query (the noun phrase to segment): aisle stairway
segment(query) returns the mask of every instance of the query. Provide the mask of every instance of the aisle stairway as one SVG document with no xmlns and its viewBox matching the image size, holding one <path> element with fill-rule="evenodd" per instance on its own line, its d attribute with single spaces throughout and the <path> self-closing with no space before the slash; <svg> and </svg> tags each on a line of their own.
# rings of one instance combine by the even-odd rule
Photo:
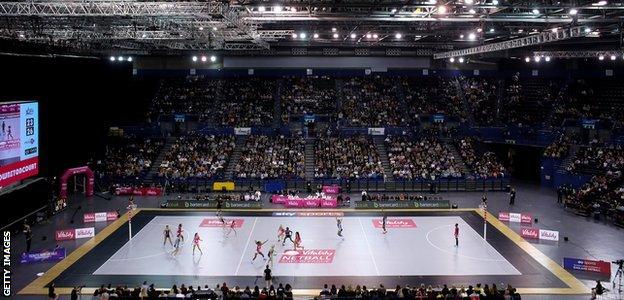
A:
<svg viewBox="0 0 624 300">
<path fill-rule="evenodd" d="M 234 150 L 230 158 L 224 174 L 224 178 L 229 180 L 233 179 L 235 168 L 238 163 L 239 160 L 247 138 L 247 136 L 241 135 L 237 135 L 236 138 Z"/>
<path fill-rule="evenodd" d="M 309 138 L 304 142 L 306 142 L 305 147 L 305 176 L 306 180 L 310 181 L 314 179 L 315 159 L 315 147 L 316 139 L 314 138 Z"/>
<path fill-rule="evenodd" d="M 175 137 L 168 137 L 165 139 L 165 143 L 163 147 L 156 158 L 155 158 L 150 167 L 150 168 L 146 174 L 145 177 L 146 180 L 150 181 L 158 174 L 159 168 L 161 164 L 165 157 L 166 153 L 170 152 L 177 138 Z"/>
<path fill-rule="evenodd" d="M 392 169 L 389 162 L 388 153 L 383 136 L 377 136 L 373 138 L 373 140 L 377 148 L 378 154 L 384 170 L 384 174 L 387 182 L 392 182 L 394 181 L 392 173 Z"/>
</svg>

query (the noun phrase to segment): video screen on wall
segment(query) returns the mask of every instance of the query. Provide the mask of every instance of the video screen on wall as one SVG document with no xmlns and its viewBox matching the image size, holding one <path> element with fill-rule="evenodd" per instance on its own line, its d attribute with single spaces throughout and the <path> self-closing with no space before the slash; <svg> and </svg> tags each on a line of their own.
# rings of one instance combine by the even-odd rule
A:
<svg viewBox="0 0 624 300">
<path fill-rule="evenodd" d="M 39 146 L 38 133 L 39 135 L 38 118 L 38 103 L 33 101 L 26 101 L 22 102 L 8 102 L 0 103 L 0 189 L 13 183 L 38 174 L 39 165 L 38 158 Z"/>
</svg>

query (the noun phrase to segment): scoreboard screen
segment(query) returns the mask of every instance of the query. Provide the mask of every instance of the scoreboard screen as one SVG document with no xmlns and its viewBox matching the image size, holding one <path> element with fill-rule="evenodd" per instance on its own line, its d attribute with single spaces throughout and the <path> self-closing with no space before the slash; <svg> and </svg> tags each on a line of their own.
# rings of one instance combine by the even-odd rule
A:
<svg viewBox="0 0 624 300">
<path fill-rule="evenodd" d="M 38 102 L 33 102 L 25 101 L 23 102 L 10 102 L 0 103 L 0 188 L 5 187 L 15 182 L 38 174 L 39 164 L 38 160 L 39 142 L 38 137 L 39 131 L 38 122 Z"/>
</svg>

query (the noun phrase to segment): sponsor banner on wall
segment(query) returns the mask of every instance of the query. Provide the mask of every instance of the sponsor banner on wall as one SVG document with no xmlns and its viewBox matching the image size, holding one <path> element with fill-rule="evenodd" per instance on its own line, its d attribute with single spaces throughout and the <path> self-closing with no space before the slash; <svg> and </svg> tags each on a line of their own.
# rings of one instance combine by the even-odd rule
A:
<svg viewBox="0 0 624 300">
<path fill-rule="evenodd" d="M 503 221 L 520 223 L 531 224 L 533 219 L 531 214 L 523 213 L 500 212 L 499 211 L 498 220 Z"/>
<path fill-rule="evenodd" d="M 215 218 L 205 218 L 198 227 L 225 227 L 223 226 L 231 227 L 231 224 L 233 220 L 235 223 L 234 228 L 241 228 L 244 222 L 244 219 L 239 218 L 233 219 L 224 219 L 226 223 L 225 226 L 219 219 Z"/>
<path fill-rule="evenodd" d="M 203 208 L 201 209 L 210 208 L 217 208 L 217 201 L 211 200 L 167 200 L 167 208 Z M 223 208 L 230 209 L 258 209 L 262 208 L 262 202 L 248 201 L 223 201 Z"/>
<path fill-rule="evenodd" d="M 88 227 L 86 228 L 69 229 L 63 230 L 57 230 L 55 233 L 55 240 L 60 241 L 71 240 L 83 238 L 90 238 L 95 236 L 95 228 L 93 227 Z"/>
<path fill-rule="evenodd" d="M 563 265 L 564 269 L 589 272 L 598 273 L 610 278 L 611 276 L 611 263 L 607 261 L 599 261 L 583 259 L 576 258 L 572 258 L 564 257 L 563 261 Z"/>
<path fill-rule="evenodd" d="M 144 187 L 140 188 L 128 187 L 118 187 L 116 188 L 115 189 L 115 194 L 118 195 L 126 195 L 147 196 L 160 196 L 162 193 L 162 189 L 157 187 Z"/>
<path fill-rule="evenodd" d="M 282 253 L 278 263 L 286 263 L 309 264 L 327 264 L 332 263 L 335 255 L 335 250 L 331 249 L 312 249 L 308 250 L 287 250 Z"/>
<path fill-rule="evenodd" d="M 450 208 L 450 204 L 449 200 L 429 200 L 425 201 L 386 201 L 382 202 L 374 201 L 359 201 L 355 202 L 355 208 L 358 209 L 410 209 L 414 208 L 425 209 Z"/>
<path fill-rule="evenodd" d="M 102 222 L 117 220 L 118 216 L 117 212 L 100 212 L 96 213 L 85 213 L 83 216 L 83 223 Z"/>
<path fill-rule="evenodd" d="M 384 135 L 385 133 L 385 128 L 381 127 L 382 128 L 368 128 L 368 134 L 371 135 Z"/>
<path fill-rule="evenodd" d="M 66 256 L 66 252 L 65 248 L 60 247 L 52 250 L 40 250 L 28 252 L 21 253 L 20 263 L 24 264 L 25 263 L 52 262 L 55 261 L 59 261 L 63 260 Z"/>
<path fill-rule="evenodd" d="M 525 238 L 545 240 L 556 241 L 560 240 L 559 239 L 559 233 L 558 231 L 546 230 L 534 228 L 526 227 L 522 227 L 520 230 L 520 235 Z"/>
<path fill-rule="evenodd" d="M 331 217 L 333 218 L 338 217 L 342 217 L 344 216 L 344 212 L 334 211 L 304 211 L 302 212 L 274 212 L 273 211 L 272 216 L 277 217 Z"/>
<path fill-rule="evenodd" d="M 392 219 L 387 219 L 386 222 L 386 228 L 415 228 L 417 227 L 415 223 L 412 219 L 404 218 L 394 218 Z M 382 228 L 382 219 L 374 219 L 372 220 L 374 228 Z"/>
<path fill-rule="evenodd" d="M 234 130 L 235 135 L 250 135 L 251 133 L 251 128 L 249 127 L 235 127 Z"/>
</svg>

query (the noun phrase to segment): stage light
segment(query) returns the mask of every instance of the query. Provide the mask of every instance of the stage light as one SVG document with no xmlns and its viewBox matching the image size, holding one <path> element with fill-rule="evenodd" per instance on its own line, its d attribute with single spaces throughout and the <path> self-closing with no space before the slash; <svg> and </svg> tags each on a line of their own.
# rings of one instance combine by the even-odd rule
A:
<svg viewBox="0 0 624 300">
<path fill-rule="evenodd" d="M 465 58 L 461 57 L 458 59 L 459 63 L 464 63 L 464 59 Z"/>
<path fill-rule="evenodd" d="M 301 39 L 305 39 L 307 35 L 306 33 L 300 33 L 299 36 Z"/>
<path fill-rule="evenodd" d="M 193 56 L 192 59 L 193 62 L 197 62 L 198 58 L 197 56 Z"/>
<path fill-rule="evenodd" d="M 585 34 L 586 33 L 590 33 L 592 31 L 591 28 L 588 27 L 584 29 Z"/>
<path fill-rule="evenodd" d="M 128 62 L 132 62 L 133 60 L 133 58 L 132 57 L 128 57 L 127 60 Z"/>
<path fill-rule="evenodd" d="M 607 1 L 601 0 L 603 1 L 596 2 L 598 3 L 593 3 L 592 6 L 603 6 L 607 5 Z"/>
<path fill-rule="evenodd" d="M 528 62 L 526 63 L 530 62 L 530 58 L 529 57 L 525 57 L 525 62 Z"/>
<path fill-rule="evenodd" d="M 492 3 L 494 5 L 498 5 L 499 3 L 499 1 L 497 0 L 493 0 Z"/>
<path fill-rule="evenodd" d="M 611 55 L 610 58 L 612 61 L 616 60 L 616 56 L 615 55 Z"/>
<path fill-rule="evenodd" d="M 452 57 L 448 60 L 452 63 L 456 60 L 454 59 L 456 58 Z"/>
<path fill-rule="evenodd" d="M 525 31 L 522 29 L 518 29 L 518 33 L 522 33 Z"/>
<path fill-rule="evenodd" d="M 294 33 L 290 36 L 292 36 L 292 38 L 296 39 L 298 37 L 297 33 Z"/>
<path fill-rule="evenodd" d="M 213 31 L 217 31 L 219 29 L 215 26 L 213 26 L 212 29 Z"/>
<path fill-rule="evenodd" d="M 494 28 L 490 28 L 489 31 L 490 33 L 494 33 L 495 31 L 495 29 Z"/>
<path fill-rule="evenodd" d="M 397 11 L 396 7 L 395 9 L 394 7 L 391 11 L 392 14 L 396 13 Z"/>
<path fill-rule="evenodd" d="M 369 33 L 368 33 L 365 35 L 367 39 L 373 38 L 371 37 L 373 36 Z"/>
<path fill-rule="evenodd" d="M 207 57 L 206 56 L 202 56 L 201 59 L 202 62 L 206 62 L 207 61 Z"/>
<path fill-rule="evenodd" d="M 297 9 L 295 7 L 291 7 L 290 10 L 292 12 L 297 12 Z"/>
<path fill-rule="evenodd" d="M 604 56 L 603 55 L 599 55 L 598 59 L 602 61 L 603 59 L 604 61 Z"/>
<path fill-rule="evenodd" d="M 473 9 L 469 9 L 468 13 L 469 11 L 469 14 L 474 14 L 477 12 Z"/>
<path fill-rule="evenodd" d="M 337 30 L 334 26 L 331 30 L 332 32 L 336 32 Z"/>
<path fill-rule="evenodd" d="M 550 56 L 546 56 L 545 59 L 546 62 L 550 62 L 551 61 L 551 57 Z"/>
<path fill-rule="evenodd" d="M 539 56 L 535 56 L 534 59 L 535 62 L 540 62 L 541 61 L 541 57 Z"/>
<path fill-rule="evenodd" d="M 373 38 L 376 39 L 378 38 L 378 34 L 373 34 Z"/>
<path fill-rule="evenodd" d="M 541 12 L 537 9 L 533 9 L 532 12 L 534 15 L 537 15 Z"/>
<path fill-rule="evenodd" d="M 396 39 L 402 39 L 402 34 L 400 33 L 396 33 L 395 36 Z"/>
<path fill-rule="evenodd" d="M 356 34 L 355 33 L 351 33 L 350 36 L 351 39 L 355 39 L 356 38 Z"/>
<path fill-rule="evenodd" d="M 473 5 L 473 0 L 465 0 L 465 2 L 464 0 L 465 4 L 471 5 L 472 3 Z"/>
<path fill-rule="evenodd" d="M 266 8 L 263 6 L 259 6 L 258 9 L 259 12 L 265 12 Z"/>
<path fill-rule="evenodd" d="M 438 12 L 440 14 L 446 14 L 447 10 L 446 6 L 442 5 L 441 5 L 439 6 L 438 7 L 437 13 Z"/>
<path fill-rule="evenodd" d="M 483 31 L 482 28 L 477 28 L 477 32 L 481 33 Z"/>
<path fill-rule="evenodd" d="M 468 38 L 470 40 L 475 40 L 476 38 L 476 34 L 474 33 L 469 33 Z"/>
<path fill-rule="evenodd" d="M 569 11 L 569 15 L 576 15 L 578 12 L 578 10 L 573 8 L 574 9 L 570 9 Z"/>
<path fill-rule="evenodd" d="M 313 38 L 316 38 L 314 39 L 319 38 L 319 34 L 318 33 L 314 33 Z"/>
<path fill-rule="evenodd" d="M 436 0 L 428 0 L 427 3 L 430 4 L 436 4 Z"/>
<path fill-rule="evenodd" d="M 114 61 L 117 59 L 113 56 L 111 56 L 110 59 L 110 61 Z"/>
<path fill-rule="evenodd" d="M 558 32 L 558 28 L 553 28 L 552 27 L 551 32 L 555 33 Z"/>
<path fill-rule="evenodd" d="M 210 55 L 210 60 L 211 62 L 215 62 L 216 60 L 216 56 L 212 55 L 211 57 Z"/>
<path fill-rule="evenodd" d="M 117 59 L 120 61 L 123 61 L 124 59 L 124 57 L 123 56 L 119 56 Z"/>
<path fill-rule="evenodd" d="M 337 39 L 339 37 L 338 33 L 334 33 L 333 36 L 334 39 Z"/>
<path fill-rule="evenodd" d="M 203 31 L 204 28 L 200 26 L 198 29 L 201 31 Z"/>
<path fill-rule="evenodd" d="M 282 12 L 283 8 L 281 6 L 277 5 L 278 6 L 274 6 L 273 9 L 274 12 Z"/>
<path fill-rule="evenodd" d="M 460 36 L 460 39 L 463 39 L 464 38 L 464 34 L 460 34 L 459 38 Z"/>
</svg>

